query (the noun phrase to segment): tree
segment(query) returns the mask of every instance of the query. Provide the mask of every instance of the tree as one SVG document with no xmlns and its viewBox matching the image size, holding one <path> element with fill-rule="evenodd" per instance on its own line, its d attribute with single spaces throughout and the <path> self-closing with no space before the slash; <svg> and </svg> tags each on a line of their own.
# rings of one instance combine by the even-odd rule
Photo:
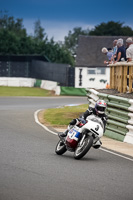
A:
<svg viewBox="0 0 133 200">
<path fill-rule="evenodd" d="M 72 30 L 74 31 L 69 31 L 68 36 L 65 36 L 64 40 L 65 38 L 64 44 L 65 48 L 67 48 L 72 54 L 73 55 L 77 54 L 76 53 L 76 49 L 78 44 L 78 39 L 79 35 L 89 35 L 89 31 L 88 29 L 86 30 L 82 30 L 82 28 L 80 27 L 76 27 Z"/>
<path fill-rule="evenodd" d="M 8 12 L 5 11 L 4 14 L 1 10 L 0 12 L 0 30 L 5 29 L 3 30 L 7 30 L 14 33 L 16 35 L 20 37 L 22 36 L 26 36 L 26 30 L 23 25 L 23 19 L 18 18 L 16 19 L 15 20 L 13 16 L 8 16 Z"/>
<path fill-rule="evenodd" d="M 34 36 L 36 40 L 41 41 L 43 40 L 46 35 L 46 32 L 45 34 L 44 29 L 45 28 L 41 27 L 41 22 L 42 21 L 38 20 L 34 23 Z"/>
<path fill-rule="evenodd" d="M 19 54 L 35 54 L 36 52 L 35 53 L 36 49 L 36 45 L 32 37 L 30 36 L 25 36 L 27 37 L 23 37 L 19 38 Z"/>
<path fill-rule="evenodd" d="M 19 52 L 19 45 L 18 47 L 19 43 L 19 38 L 12 32 L 7 31 L 6 29 L 2 29 L 0 32 L 0 39 L 1 37 L 0 42 L 0 54 L 18 54 Z"/>
<path fill-rule="evenodd" d="M 95 26 L 95 28 L 89 32 L 89 35 L 105 36 L 132 36 L 133 34 L 133 30 L 128 26 L 123 26 L 124 23 L 122 22 L 118 22 L 110 21 L 106 23 L 104 23 L 104 22 L 99 25 Z"/>
<path fill-rule="evenodd" d="M 1 10 L 0 15 L 0 39 L 1 37 L 0 44 L 0 54 L 4 55 L 9 54 L 17 54 L 15 55 L 22 54 L 38 54 L 47 56 L 52 62 L 60 63 L 64 63 L 72 65 L 74 65 L 74 59 L 72 55 L 70 50 L 60 43 L 54 42 L 53 38 L 52 37 L 49 41 L 47 35 L 45 32 L 45 30 L 41 25 L 41 24 L 40 20 L 38 20 L 33 24 L 35 25 L 34 30 L 34 36 L 28 36 L 26 32 L 26 30 L 23 25 L 23 19 L 16 19 L 12 16 L 9 16 L 7 11 L 3 12 Z"/>
<path fill-rule="evenodd" d="M 51 38 L 51 40 L 46 43 L 44 51 L 44 55 L 46 55 L 52 62 L 59 63 L 69 64 L 73 66 L 74 65 L 74 61 L 73 56 L 72 56 L 70 51 L 63 46 L 58 43 L 54 42 L 53 38 Z"/>
</svg>

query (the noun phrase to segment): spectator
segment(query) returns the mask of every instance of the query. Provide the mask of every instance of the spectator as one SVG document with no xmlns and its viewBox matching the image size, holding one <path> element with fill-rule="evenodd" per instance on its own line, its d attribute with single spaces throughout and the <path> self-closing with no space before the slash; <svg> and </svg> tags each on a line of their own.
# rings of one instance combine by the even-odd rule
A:
<svg viewBox="0 0 133 200">
<path fill-rule="evenodd" d="M 123 39 L 118 39 L 117 42 L 117 47 L 118 47 L 116 55 L 115 62 L 125 61 L 126 59 L 126 50 L 123 44 Z"/>
<path fill-rule="evenodd" d="M 103 53 L 107 56 L 108 60 L 106 60 L 105 59 L 104 64 L 110 64 L 111 63 L 111 59 L 113 55 L 112 49 L 110 48 L 106 49 L 108 48 L 103 47 L 102 49 L 102 53 Z"/>
<path fill-rule="evenodd" d="M 126 43 L 127 49 L 126 50 L 126 54 L 127 62 L 129 62 L 133 61 L 133 40 L 130 36 L 130 38 L 127 38 Z"/>
<path fill-rule="evenodd" d="M 111 63 L 114 63 L 116 57 L 117 49 L 117 40 L 114 40 L 113 43 L 113 52 L 112 50 L 113 54 L 113 55 L 111 59 Z"/>
<path fill-rule="evenodd" d="M 133 60 L 133 40 L 130 36 L 130 38 L 127 38 L 126 43 L 127 48 L 126 51 L 127 62 L 132 62 Z M 127 79 L 127 89 L 129 89 L 129 79 Z M 129 74 L 129 67 L 128 65 L 127 74 L 128 76 Z"/>
<path fill-rule="evenodd" d="M 115 58 L 116 57 L 117 49 L 117 40 L 114 40 L 113 43 L 113 57 Z"/>
</svg>

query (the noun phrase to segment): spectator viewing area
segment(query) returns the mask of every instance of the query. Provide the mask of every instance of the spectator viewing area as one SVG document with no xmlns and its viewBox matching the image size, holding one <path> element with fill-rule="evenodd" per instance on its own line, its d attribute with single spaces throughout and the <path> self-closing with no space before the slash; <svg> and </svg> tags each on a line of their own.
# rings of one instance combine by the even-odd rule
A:
<svg viewBox="0 0 133 200">
<path fill-rule="evenodd" d="M 126 49 L 124 46 L 123 39 L 114 40 L 116 41 L 114 49 L 115 49 L 116 46 L 117 51 L 114 52 L 112 56 L 108 62 L 110 67 L 110 89 L 116 89 L 121 93 L 129 92 L 130 94 L 133 90 L 133 37 L 132 39 L 131 37 L 126 39 Z"/>
<path fill-rule="evenodd" d="M 75 87 L 93 88 L 98 89 L 106 88 L 115 89 L 122 93 L 128 92 L 132 93 L 132 80 L 133 74 L 132 76 L 133 70 L 132 68 L 133 64 L 133 41 L 132 37 L 120 36 L 79 36 L 79 41 L 77 49 L 77 53 L 75 71 Z"/>
</svg>

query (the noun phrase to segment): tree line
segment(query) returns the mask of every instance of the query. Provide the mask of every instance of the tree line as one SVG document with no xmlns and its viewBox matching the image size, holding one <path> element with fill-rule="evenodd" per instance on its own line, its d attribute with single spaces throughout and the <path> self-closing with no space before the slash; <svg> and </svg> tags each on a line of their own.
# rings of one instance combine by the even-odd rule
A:
<svg viewBox="0 0 133 200">
<path fill-rule="evenodd" d="M 34 23 L 34 35 L 28 35 L 26 30 L 24 27 L 23 23 L 23 19 L 18 18 L 16 19 L 12 16 L 8 16 L 8 12 L 2 11 L 0 13 L 0 54 L 2 55 L 13 54 L 17 55 L 22 54 L 35 54 L 44 55 L 48 57 L 51 62 L 60 63 L 64 63 L 69 64 L 74 67 L 75 61 L 76 50 L 78 43 L 78 39 L 79 35 L 85 35 L 106 36 L 133 36 L 133 32 L 132 28 L 128 26 L 124 26 L 124 22 L 118 22 L 110 21 L 106 23 L 102 23 L 96 26 L 92 29 L 91 30 L 87 29 L 84 30 L 80 27 L 76 27 L 69 31 L 67 36 L 64 37 L 64 42 L 56 42 L 55 43 L 54 38 L 48 39 L 48 35 L 46 34 L 45 29 L 41 26 L 41 22 L 42 21 L 38 20 Z"/>
</svg>

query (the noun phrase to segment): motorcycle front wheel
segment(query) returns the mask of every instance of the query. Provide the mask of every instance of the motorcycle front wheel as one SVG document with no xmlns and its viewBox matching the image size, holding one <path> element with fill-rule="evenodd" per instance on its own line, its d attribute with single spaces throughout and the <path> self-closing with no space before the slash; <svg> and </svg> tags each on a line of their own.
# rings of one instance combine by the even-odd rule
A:
<svg viewBox="0 0 133 200">
<path fill-rule="evenodd" d="M 60 140 L 59 141 L 56 146 L 55 150 L 56 154 L 61 155 L 67 151 L 65 144 Z"/>
<path fill-rule="evenodd" d="M 81 145 L 80 146 L 80 142 L 76 149 L 74 153 L 74 158 L 76 159 L 80 159 L 88 152 L 91 147 L 93 143 L 93 137 L 91 136 L 89 136 L 85 138 Z"/>
</svg>

